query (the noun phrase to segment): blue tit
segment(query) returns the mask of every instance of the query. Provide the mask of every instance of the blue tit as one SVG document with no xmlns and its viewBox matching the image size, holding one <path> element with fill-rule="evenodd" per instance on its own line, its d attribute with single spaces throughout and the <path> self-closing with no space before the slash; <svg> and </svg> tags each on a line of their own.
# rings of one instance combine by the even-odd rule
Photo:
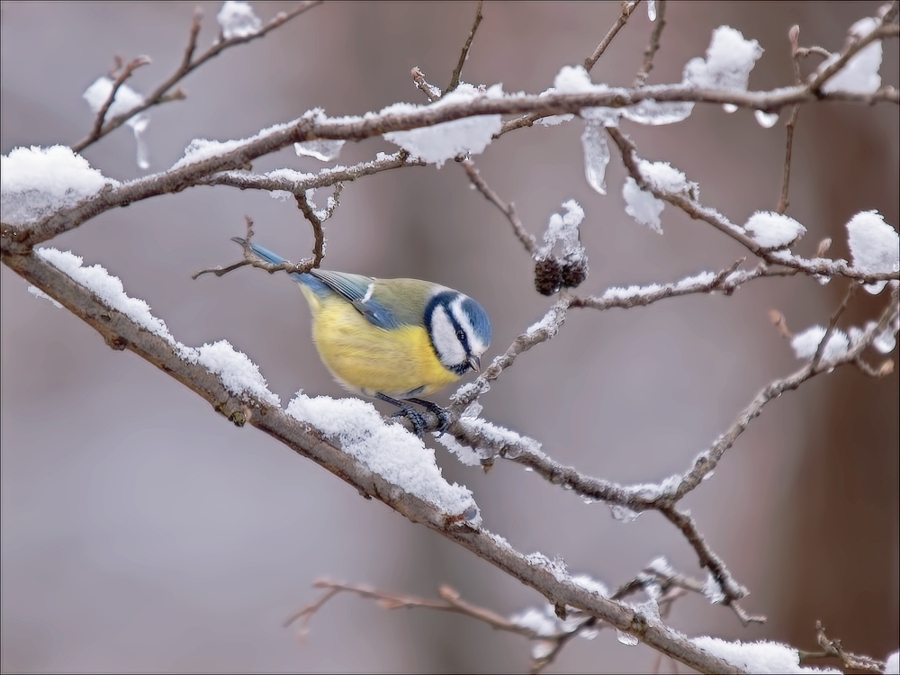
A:
<svg viewBox="0 0 900 675">
<path fill-rule="evenodd" d="M 310 307 L 312 318 L 312 337 L 321 359 L 336 381 L 353 393 L 380 399 L 400 407 L 421 438 L 424 425 L 424 417 L 407 402 L 417 403 L 434 412 L 441 421 L 441 430 L 447 425 L 446 411 L 433 403 L 415 397 L 433 393 L 458 379 L 468 371 L 480 369 L 480 358 L 490 344 L 491 328 L 487 313 L 479 303 L 458 291 L 430 282 L 414 279 L 380 279 L 354 274 L 314 269 L 307 273 L 292 273 Z M 251 242 L 248 247 L 260 258 L 275 265 L 286 261 L 280 256 Z M 236 237 L 232 240 L 244 245 L 245 239 Z"/>
</svg>

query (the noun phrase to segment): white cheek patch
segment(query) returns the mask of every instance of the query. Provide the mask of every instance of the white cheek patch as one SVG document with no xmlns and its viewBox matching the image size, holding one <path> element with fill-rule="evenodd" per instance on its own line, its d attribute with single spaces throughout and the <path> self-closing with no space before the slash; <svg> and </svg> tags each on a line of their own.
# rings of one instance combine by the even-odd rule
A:
<svg viewBox="0 0 900 675">
<path fill-rule="evenodd" d="M 440 361 L 447 366 L 454 366 L 465 362 L 467 355 L 463 346 L 458 340 L 454 326 L 443 305 L 439 305 L 433 312 L 431 325 L 432 333 L 432 340 Z"/>
<path fill-rule="evenodd" d="M 488 346 L 479 338 L 474 327 L 469 319 L 469 317 L 462 307 L 463 303 L 467 298 L 460 296 L 453 301 L 450 306 L 451 311 L 458 324 L 466 334 L 470 350 L 472 354 L 479 356 L 485 352 Z"/>
</svg>

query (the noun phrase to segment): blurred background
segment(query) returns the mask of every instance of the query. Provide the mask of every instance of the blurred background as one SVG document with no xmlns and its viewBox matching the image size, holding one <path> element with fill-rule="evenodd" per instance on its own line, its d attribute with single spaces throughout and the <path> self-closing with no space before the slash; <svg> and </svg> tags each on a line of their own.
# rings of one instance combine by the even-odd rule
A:
<svg viewBox="0 0 900 675">
<path fill-rule="evenodd" d="M 420 610 L 389 612 L 359 598 L 338 596 L 315 616 L 305 641 L 280 623 L 317 594 L 310 584 L 321 575 L 429 597 L 445 582 L 471 601 L 506 614 L 544 601 L 536 593 L 427 529 L 413 525 L 252 428 L 235 429 L 195 395 L 129 352 L 112 352 L 86 324 L 27 293 L 25 281 L 2 267 L 2 592 L 0 668 L 6 672 L 91 671 L 525 671 L 530 660 L 527 642 L 463 617 Z M 689 635 L 778 640 L 813 650 L 817 618 L 849 649 L 883 659 L 898 646 L 898 376 L 876 381 L 844 367 L 772 402 L 727 454 L 714 476 L 684 502 L 739 581 L 752 590 L 743 607 L 770 617 L 767 624 L 744 629 L 729 610 L 690 596 L 677 603 L 669 623 Z M 622 482 L 653 482 L 685 469 L 766 383 L 800 366 L 766 315 L 779 308 L 794 331 L 827 320 L 847 289 L 840 279 L 824 287 L 806 277 L 756 281 L 730 297 L 684 297 L 629 311 L 573 311 L 559 337 L 521 357 L 483 399 L 485 417 L 541 440 L 550 455 L 591 475 Z M 311 231 L 296 208 L 262 193 L 201 187 L 110 212 L 51 242 L 122 278 L 128 294 L 146 300 L 179 340 L 194 346 L 224 338 L 253 359 L 285 405 L 294 392 L 344 396 L 320 363 L 310 340 L 308 309 L 289 279 L 249 269 L 191 280 L 198 269 L 238 261 L 245 213 L 256 219 L 257 241 L 296 261 L 311 251 Z M 320 106 L 330 115 L 362 114 L 398 101 L 424 103 L 408 72 L 417 65 L 436 86 L 446 86 L 474 16 L 475 3 L 347 3 L 319 6 L 261 40 L 228 50 L 185 80 L 188 99 L 151 110 L 147 133 L 152 172 L 172 166 L 192 138 L 235 139 Z M 552 303 L 533 290 L 532 263 L 499 211 L 469 187 L 464 172 L 453 164 L 387 172 L 345 185 L 341 207 L 327 225 L 327 267 L 385 277 L 412 276 L 440 282 L 479 298 L 493 318 L 495 339 L 488 358 L 501 352 Z M 0 6 L 1 152 L 23 145 L 73 144 L 87 133 L 94 118 L 80 95 L 121 56 L 151 55 L 129 84 L 144 93 L 170 74 L 182 57 L 194 5 L 177 3 L 4 3 Z M 592 271 L 580 292 L 598 294 L 610 286 L 672 281 L 703 270 L 719 270 L 748 254 L 734 241 L 668 207 L 660 237 L 624 214 L 621 163 L 611 161 L 604 198 L 584 180 L 578 119 L 561 127 L 524 129 L 504 137 L 475 159 L 485 178 L 538 236 L 565 199 L 576 198 L 587 213 L 582 232 Z M 564 557 L 570 568 L 616 587 L 660 554 L 685 573 L 698 575 L 696 556 L 676 530 L 653 513 L 627 524 L 511 464 L 501 462 L 489 474 L 464 466 L 438 445 L 436 456 L 447 478 L 472 488 L 487 526 L 521 551 Z M 789 213 L 810 229 L 796 251 L 811 256 L 822 237 L 834 237 L 833 255 L 848 257 L 844 224 L 858 211 L 876 209 L 898 226 L 898 107 L 830 104 L 803 107 L 797 127 Z M 738 223 L 778 203 L 785 127 L 760 128 L 750 112 L 700 106 L 678 127 L 623 126 L 646 159 L 669 161 L 701 185 L 701 200 Z M 839 50 L 853 21 L 875 13 L 878 2 L 680 3 L 672 3 L 650 83 L 679 81 L 685 61 L 704 54 L 714 28 L 727 23 L 767 50 L 749 79 L 752 90 L 791 83 L 788 28 L 801 25 L 801 43 Z M 618 3 L 488 3 L 462 79 L 515 91 L 542 92 L 563 65 L 581 63 L 618 17 Z M 548 672 L 638 672 L 670 667 L 648 648 L 623 646 L 605 630 L 595 641 L 572 641 Z M 592 72 L 593 81 L 627 86 L 640 66 L 651 25 L 640 7 Z M 123 180 L 139 177 L 131 131 L 124 127 L 83 153 L 105 175 Z M 255 171 L 283 167 L 315 172 L 322 164 L 286 150 L 255 162 Z M 395 148 L 379 139 L 345 147 L 338 161 L 349 165 Z M 847 319 L 859 323 L 874 315 L 885 297 L 857 297 Z M 215 38 L 218 3 L 204 3 L 201 50 Z M 898 84 L 897 40 L 886 43 L 882 81 Z M 263 21 L 291 4 L 256 4 Z"/>
</svg>

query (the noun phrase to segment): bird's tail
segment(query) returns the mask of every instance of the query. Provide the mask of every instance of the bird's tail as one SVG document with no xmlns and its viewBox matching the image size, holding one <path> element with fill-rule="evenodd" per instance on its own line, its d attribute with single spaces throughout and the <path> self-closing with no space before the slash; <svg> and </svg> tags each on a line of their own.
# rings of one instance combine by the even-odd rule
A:
<svg viewBox="0 0 900 675">
<path fill-rule="evenodd" d="M 252 242 L 247 242 L 243 237 L 232 237 L 232 241 L 244 246 L 246 242 L 254 253 L 265 261 L 269 263 L 277 265 L 289 261 L 275 253 L 267 249 Z M 296 273 L 292 273 L 290 276 L 300 283 L 306 283 L 310 275 Z"/>
</svg>

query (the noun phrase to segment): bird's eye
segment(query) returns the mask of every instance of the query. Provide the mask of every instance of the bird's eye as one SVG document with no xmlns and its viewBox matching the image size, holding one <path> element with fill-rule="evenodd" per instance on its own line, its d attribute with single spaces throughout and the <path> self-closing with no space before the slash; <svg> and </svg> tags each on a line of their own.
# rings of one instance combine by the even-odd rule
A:
<svg viewBox="0 0 900 675">
<path fill-rule="evenodd" d="M 466 335 L 464 331 L 463 330 L 459 330 L 455 333 L 457 338 L 461 343 L 465 343 L 466 339 Z"/>
</svg>

